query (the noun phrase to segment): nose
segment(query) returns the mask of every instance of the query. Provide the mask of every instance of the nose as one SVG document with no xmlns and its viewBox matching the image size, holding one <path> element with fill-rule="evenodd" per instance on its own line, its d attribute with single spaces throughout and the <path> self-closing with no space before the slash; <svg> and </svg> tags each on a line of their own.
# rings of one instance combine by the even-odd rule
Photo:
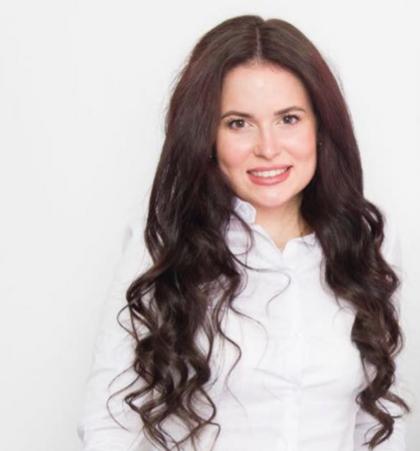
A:
<svg viewBox="0 0 420 451">
<path fill-rule="evenodd" d="M 279 153 L 280 149 L 280 144 L 278 141 L 278 136 L 276 137 L 274 132 L 269 128 L 262 128 L 258 134 L 257 140 L 254 146 L 254 154 L 261 157 L 268 159 L 272 159 Z"/>
</svg>

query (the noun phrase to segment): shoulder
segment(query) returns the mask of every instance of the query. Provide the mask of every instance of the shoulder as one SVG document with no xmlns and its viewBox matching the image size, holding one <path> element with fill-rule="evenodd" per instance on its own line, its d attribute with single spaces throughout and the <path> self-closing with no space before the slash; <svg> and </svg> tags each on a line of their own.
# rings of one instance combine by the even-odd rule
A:
<svg viewBox="0 0 420 451">
<path fill-rule="evenodd" d="M 399 315 L 401 315 L 402 287 L 403 287 L 405 276 L 403 261 L 402 248 L 400 236 L 400 224 L 394 213 L 385 212 L 384 233 L 384 239 L 382 243 L 381 251 L 383 257 L 396 273 L 399 279 L 399 284 L 394 294 L 393 294 Z"/>
<path fill-rule="evenodd" d="M 399 221 L 395 214 L 389 210 L 383 210 L 384 216 L 384 239 L 382 243 L 381 249 L 384 259 L 398 270 L 402 270 L 402 253 L 400 233 L 400 226 Z"/>
<path fill-rule="evenodd" d="M 117 269 L 119 279 L 124 282 L 128 282 L 132 280 L 146 269 L 151 263 L 151 258 L 147 249 L 144 237 L 144 233 L 146 222 L 145 212 L 141 211 L 131 211 L 124 227 L 122 239 L 120 260 Z"/>
</svg>

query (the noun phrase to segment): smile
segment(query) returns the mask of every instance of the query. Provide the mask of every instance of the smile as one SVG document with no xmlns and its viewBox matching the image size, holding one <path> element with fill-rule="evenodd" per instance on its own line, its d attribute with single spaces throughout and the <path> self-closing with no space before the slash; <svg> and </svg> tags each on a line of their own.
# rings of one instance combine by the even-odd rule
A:
<svg viewBox="0 0 420 451">
<path fill-rule="evenodd" d="M 253 183 L 259 185 L 271 185 L 283 182 L 288 178 L 290 172 L 291 166 L 286 169 L 281 169 L 265 171 L 256 171 L 248 172 L 248 176 Z"/>
</svg>

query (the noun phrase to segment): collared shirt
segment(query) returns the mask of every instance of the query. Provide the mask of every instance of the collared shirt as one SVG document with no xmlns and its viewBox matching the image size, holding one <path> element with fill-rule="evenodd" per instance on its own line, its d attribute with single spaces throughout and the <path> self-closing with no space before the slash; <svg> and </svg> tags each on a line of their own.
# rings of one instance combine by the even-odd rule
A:
<svg viewBox="0 0 420 451">
<path fill-rule="evenodd" d="M 258 270 L 243 269 L 244 286 L 232 305 L 245 317 L 227 308 L 223 320 L 223 331 L 241 347 L 242 355 L 234 369 L 228 374 L 238 357 L 238 351 L 228 342 L 216 336 L 211 362 L 212 379 L 205 387 L 217 407 L 217 417 L 213 420 L 221 425 L 221 432 L 214 446 L 213 451 L 253 451 L 257 449 L 275 451 L 368 451 L 363 442 L 373 436 L 379 423 L 356 404 L 356 396 L 366 385 L 360 354 L 350 338 L 356 311 L 350 303 L 334 295 L 325 282 L 323 270 L 323 253 L 315 232 L 289 240 L 281 251 L 261 225 L 255 223 L 256 209 L 249 203 L 235 196 L 235 211 L 250 225 L 256 244 L 249 250 L 250 242 L 243 228 L 233 214 L 226 233 L 227 242 L 232 252 L 247 265 Z M 131 337 L 117 324 L 116 315 L 125 304 L 125 289 L 151 262 L 143 242 L 143 223 L 138 219 L 133 219 L 128 226 L 121 257 L 104 307 L 95 345 L 91 369 L 87 380 L 85 398 L 77 429 L 84 451 L 146 451 L 159 449 L 141 432 L 140 417 L 124 404 L 123 396 L 139 386 L 135 385 L 110 401 L 109 408 L 114 415 L 128 430 L 122 429 L 110 416 L 106 407 L 108 397 L 134 380 L 137 374 L 130 368 L 133 359 L 134 345 Z M 383 256 L 401 276 L 401 248 L 396 224 L 386 216 Z M 392 436 L 377 447 L 374 451 L 405 451 L 405 421 L 396 418 Z M 203 432 L 198 445 L 200 451 L 211 451 L 217 428 L 210 425 Z M 184 437 L 188 430 L 176 419 L 169 418 L 164 426 L 176 440 Z M 403 396 L 398 354 L 396 380 L 391 390 Z M 401 408 L 383 399 L 382 404 L 393 414 L 402 414 Z M 119 319 L 130 328 L 127 308 Z M 400 312 L 400 287 L 394 296 Z M 190 441 L 182 445 L 184 451 L 194 450 Z M 208 416 L 212 411 L 202 406 L 203 415 Z M 108 386 L 116 376 L 128 368 L 125 373 Z M 201 344 L 205 347 L 206 340 L 201 336 Z"/>
</svg>

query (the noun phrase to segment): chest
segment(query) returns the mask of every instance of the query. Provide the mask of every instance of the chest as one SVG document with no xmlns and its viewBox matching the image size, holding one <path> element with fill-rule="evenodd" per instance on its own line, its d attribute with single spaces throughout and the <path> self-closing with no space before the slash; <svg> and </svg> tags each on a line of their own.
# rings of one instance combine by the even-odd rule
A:
<svg viewBox="0 0 420 451">
<path fill-rule="evenodd" d="M 246 403 L 275 397 L 287 396 L 297 390 L 306 392 L 308 397 L 324 397 L 328 395 L 349 399 L 359 392 L 364 380 L 359 350 L 351 341 L 351 331 L 356 314 L 348 302 L 341 300 L 337 301 L 325 284 L 318 269 L 303 272 L 283 271 L 269 272 L 264 274 L 256 272 L 247 274 L 247 283 L 240 295 L 235 298 L 233 306 L 244 316 L 227 309 L 222 324 L 223 332 L 240 347 L 242 355 L 229 376 L 230 371 L 238 357 L 240 351 L 232 344 L 218 336 L 212 359 L 214 379 L 213 394 L 220 399 L 226 396 L 226 379 L 233 395 Z"/>
</svg>

